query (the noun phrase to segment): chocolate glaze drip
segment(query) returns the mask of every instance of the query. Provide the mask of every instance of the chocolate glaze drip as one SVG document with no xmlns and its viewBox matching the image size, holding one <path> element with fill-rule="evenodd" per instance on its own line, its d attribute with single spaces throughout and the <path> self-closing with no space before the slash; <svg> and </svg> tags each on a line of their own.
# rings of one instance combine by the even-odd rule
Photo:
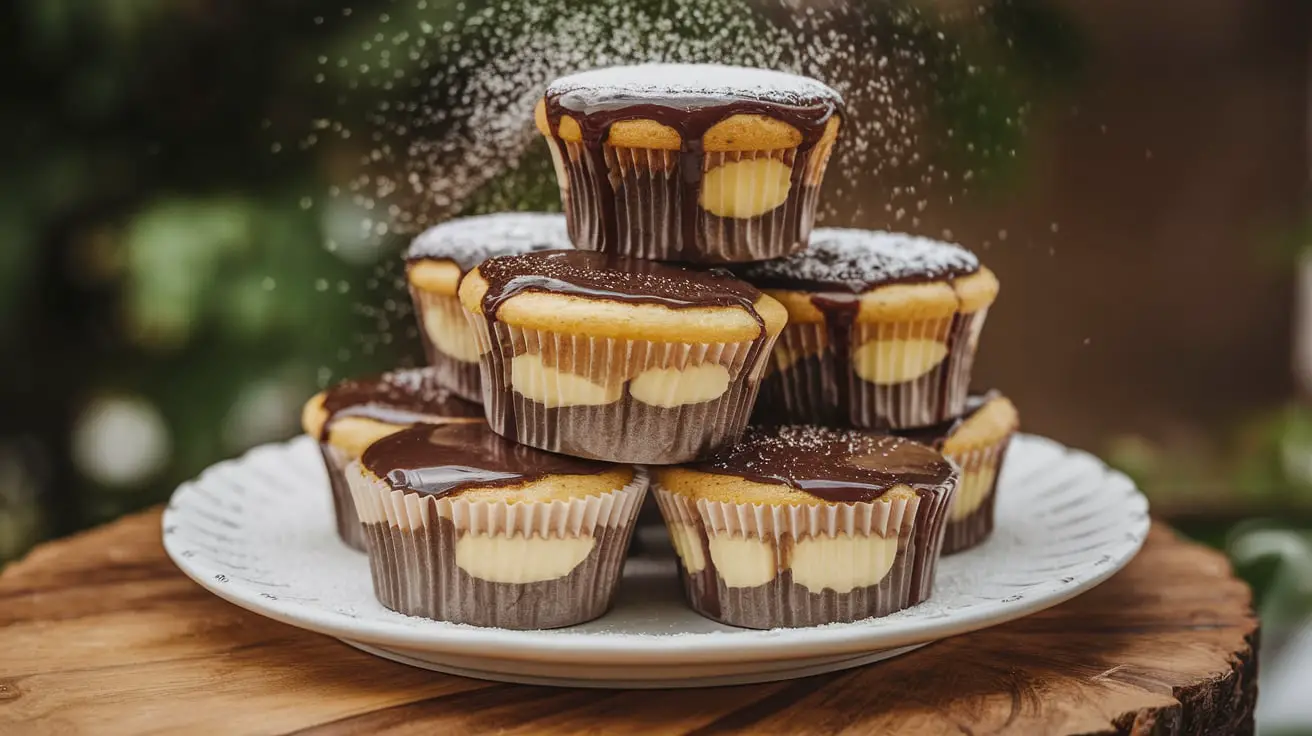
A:
<svg viewBox="0 0 1312 736">
<path fill-rule="evenodd" d="M 706 460 L 687 466 L 697 471 L 742 477 L 756 482 L 786 485 L 832 503 L 856 503 L 876 500 L 897 485 L 905 485 L 919 493 L 931 492 L 949 481 L 954 473 L 952 465 L 936 451 L 903 438 L 875 435 L 853 430 L 839 430 L 806 425 L 794 425 L 774 428 L 751 427 L 741 443 Z"/>
<path fill-rule="evenodd" d="M 614 465 L 545 452 L 515 443 L 496 434 L 485 423 L 431 425 L 421 424 L 380 440 L 369 447 L 361 458 L 362 466 L 375 476 L 385 480 L 392 489 L 444 497 L 474 488 L 514 486 L 539 480 L 550 475 L 594 475 L 613 469 Z"/>
<path fill-rule="evenodd" d="M 754 307 L 762 292 L 721 269 L 699 270 L 591 251 L 545 251 L 489 260 L 480 266 L 479 272 L 489 285 L 482 304 L 485 315 L 493 320 L 501 304 L 523 292 L 536 291 L 620 302 L 657 304 L 675 309 L 699 307 L 743 307 L 764 326 Z"/>
<path fill-rule="evenodd" d="M 928 446 L 941 450 L 948 438 L 956 432 L 972 417 L 989 402 L 1002 395 L 994 389 L 982 394 L 972 394 L 968 397 L 965 408 L 962 414 L 948 421 L 927 427 L 897 431 L 897 435 Z"/>
<path fill-rule="evenodd" d="M 429 228 L 413 240 L 406 254 L 407 260 L 444 259 L 453 261 L 462 271 L 467 272 L 489 258 L 542 250 L 572 248 L 563 215 L 542 213 L 512 212 L 454 219 Z"/>
<path fill-rule="evenodd" d="M 981 265 L 973 253 L 957 245 L 904 234 L 841 228 L 820 228 L 813 232 L 807 250 L 785 258 L 740 265 L 734 269 L 741 277 L 758 287 L 811 292 L 836 292 L 857 294 L 890 284 L 948 280 L 977 272 Z"/>
<path fill-rule="evenodd" d="M 405 425 L 441 418 L 481 418 L 484 414 L 478 405 L 464 400 L 435 383 L 427 368 L 389 372 L 373 378 L 348 380 L 329 389 L 325 394 L 324 407 L 329 415 L 321 431 L 321 441 L 326 441 L 334 420 L 346 417 L 362 417 L 390 424 Z"/>
<path fill-rule="evenodd" d="M 681 142 L 679 170 L 685 184 L 696 195 L 682 197 L 682 240 L 686 245 L 697 242 L 697 213 L 700 199 L 704 134 L 715 124 L 734 115 L 761 115 L 785 122 L 801 132 L 798 155 L 811 150 L 820 140 L 831 116 L 842 113 L 842 99 L 837 93 L 813 80 L 796 77 L 797 83 L 788 89 L 755 88 L 746 83 L 738 90 L 731 86 L 708 84 L 702 87 L 687 81 L 721 68 L 695 65 L 659 65 L 669 85 L 631 84 L 589 84 L 566 77 L 549 85 L 544 96 L 547 119 L 557 145 L 564 146 L 558 132 L 562 117 L 568 115 L 580 125 L 583 149 L 594 171 L 607 170 L 604 148 L 611 126 L 620 121 L 647 119 L 678 131 Z M 598 177 L 600 189 L 597 199 L 606 228 L 602 235 L 601 251 L 615 250 L 619 241 L 613 184 L 605 177 Z M 795 166 L 790 178 L 790 192 L 802 185 L 803 169 Z M 729 73 L 742 74 L 751 70 L 729 68 Z M 632 67 L 636 74 L 642 77 L 643 67 Z M 653 66 L 648 73 L 654 76 L 659 67 Z"/>
</svg>

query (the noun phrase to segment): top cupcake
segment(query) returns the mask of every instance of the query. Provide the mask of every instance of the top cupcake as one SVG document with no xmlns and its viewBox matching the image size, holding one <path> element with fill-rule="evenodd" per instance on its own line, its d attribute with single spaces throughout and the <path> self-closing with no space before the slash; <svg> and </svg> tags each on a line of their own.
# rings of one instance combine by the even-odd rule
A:
<svg viewBox="0 0 1312 736">
<path fill-rule="evenodd" d="M 560 78 L 549 85 L 535 113 L 537 127 L 551 143 L 572 239 L 577 247 L 653 259 L 704 262 L 737 262 L 779 257 L 804 247 L 814 219 L 817 191 L 840 126 L 843 99 L 837 92 L 815 79 L 775 71 L 715 65 L 653 64 L 600 69 Z"/>
</svg>

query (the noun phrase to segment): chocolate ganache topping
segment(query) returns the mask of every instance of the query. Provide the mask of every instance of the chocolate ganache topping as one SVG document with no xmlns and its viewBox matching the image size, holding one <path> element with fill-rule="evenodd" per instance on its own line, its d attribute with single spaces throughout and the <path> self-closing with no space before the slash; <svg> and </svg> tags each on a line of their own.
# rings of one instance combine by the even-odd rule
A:
<svg viewBox="0 0 1312 736">
<path fill-rule="evenodd" d="M 952 464 L 936 451 L 903 438 L 806 425 L 767 428 L 752 426 L 740 443 L 705 460 L 686 466 L 695 471 L 742 477 L 756 482 L 786 485 L 832 503 L 856 503 L 876 500 L 895 486 L 905 485 L 918 492 L 927 492 L 939 488 L 950 480 L 954 472 Z"/>
<path fill-rule="evenodd" d="M 439 425 L 420 424 L 375 442 L 366 450 L 361 459 L 362 466 L 375 476 L 386 481 L 392 489 L 444 497 L 475 488 L 515 486 L 539 480 L 549 475 L 595 475 L 615 468 L 612 464 L 560 455 L 524 446 L 499 436 L 483 423 Z"/>
<path fill-rule="evenodd" d="M 488 258 L 549 249 L 567 249 L 572 247 L 567 233 L 564 215 L 523 212 L 509 212 L 455 219 L 439 224 L 421 233 L 411 244 L 406 255 L 407 260 L 446 259 L 454 262 L 466 273 Z"/>
<path fill-rule="evenodd" d="M 348 380 L 334 386 L 325 393 L 324 405 L 328 418 L 323 427 L 321 439 L 326 439 L 333 421 L 346 417 L 362 417 L 390 424 L 406 425 L 442 417 L 449 418 L 483 418 L 482 407 L 458 397 L 435 383 L 428 369 L 421 368 L 389 372 L 373 378 Z"/>
<path fill-rule="evenodd" d="M 785 258 L 746 264 L 734 270 L 747 281 L 764 288 L 820 292 L 833 291 L 857 294 L 888 284 L 934 281 L 968 275 L 979 271 L 980 262 L 973 253 L 957 245 L 904 234 L 841 228 L 820 228 L 813 231 L 808 249 Z"/>
<path fill-rule="evenodd" d="M 652 261 L 624 257 L 592 251 L 544 251 L 492 259 L 479 266 L 479 272 L 489 286 L 483 300 L 484 314 L 493 319 L 502 304 L 517 294 L 534 291 L 621 302 L 657 304 L 675 309 L 701 307 L 742 307 L 764 325 L 754 306 L 762 295 L 760 291 L 722 269 L 698 270 Z"/>
<path fill-rule="evenodd" d="M 733 115 L 761 115 L 785 122 L 801 132 L 798 155 L 806 154 L 819 142 L 831 117 L 843 114 L 843 100 L 837 92 L 814 79 L 775 71 L 708 64 L 652 64 L 603 68 L 560 78 L 548 85 L 544 97 L 545 111 L 550 128 L 558 142 L 560 121 L 567 114 L 579 124 L 583 149 L 594 171 L 607 171 L 604 145 L 614 122 L 647 119 L 677 131 L 681 141 L 679 170 L 685 184 L 700 192 L 704 135 L 717 123 Z M 601 250 L 610 250 L 617 241 L 612 190 L 600 192 L 597 203 L 602 207 L 607 228 Z M 684 243 L 696 243 L 698 196 L 683 197 L 681 220 Z M 789 182 L 795 191 L 802 177 L 801 167 L 796 167 Z M 598 179 L 599 186 L 606 189 L 613 187 L 606 176 Z"/>
</svg>

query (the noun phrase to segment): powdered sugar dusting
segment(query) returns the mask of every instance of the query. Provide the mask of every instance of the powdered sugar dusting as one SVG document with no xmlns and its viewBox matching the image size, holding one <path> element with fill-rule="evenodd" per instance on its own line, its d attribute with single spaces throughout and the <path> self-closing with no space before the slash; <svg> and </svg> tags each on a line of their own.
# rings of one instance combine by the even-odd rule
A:
<svg viewBox="0 0 1312 736">
<path fill-rule="evenodd" d="M 542 250 L 567 249 L 572 247 L 563 215 L 540 213 L 498 213 L 452 220 L 427 229 L 413 241 L 407 253 L 407 259 L 449 259 L 457 263 L 465 272 L 490 258 Z"/>
<path fill-rule="evenodd" d="M 841 104 L 842 99 L 838 92 L 812 78 L 772 70 L 714 64 L 643 64 L 597 69 L 557 79 L 547 87 L 547 95 L 563 97 L 570 108 L 625 101 L 657 103 L 676 100 L 680 102 L 709 101 L 720 102 L 726 99 L 753 100 L 797 107 Z"/>
<path fill-rule="evenodd" d="M 837 287 L 859 292 L 889 283 L 946 279 L 977 272 L 981 264 L 974 254 L 958 245 L 907 234 L 842 228 L 822 228 L 814 231 L 807 250 L 786 258 L 749 264 L 738 271 L 748 281 L 784 288 L 785 283 L 796 282 L 800 285 Z"/>
</svg>

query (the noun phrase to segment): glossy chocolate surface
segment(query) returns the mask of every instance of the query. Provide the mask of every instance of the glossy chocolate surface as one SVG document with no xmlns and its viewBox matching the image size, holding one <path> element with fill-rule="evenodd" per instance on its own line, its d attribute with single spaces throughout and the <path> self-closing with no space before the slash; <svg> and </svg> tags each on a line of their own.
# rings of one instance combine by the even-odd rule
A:
<svg viewBox="0 0 1312 736">
<path fill-rule="evenodd" d="M 722 269 L 701 270 L 590 251 L 547 251 L 493 259 L 481 265 L 478 271 L 489 285 L 483 300 L 484 313 L 491 319 L 503 303 L 518 294 L 533 291 L 620 302 L 657 304 L 675 309 L 699 307 L 742 307 L 759 320 L 754 305 L 762 296 L 760 291 Z"/>
<path fill-rule="evenodd" d="M 462 271 L 467 272 L 489 258 L 542 250 L 568 249 L 572 247 L 563 215 L 546 213 L 512 212 L 453 219 L 428 229 L 413 240 L 406 254 L 407 260 L 440 259 L 453 261 Z"/>
<path fill-rule="evenodd" d="M 897 485 L 905 485 L 919 492 L 937 489 L 950 480 L 955 472 L 950 462 L 934 450 L 902 438 L 806 425 L 770 428 L 752 427 L 740 443 L 705 460 L 686 466 L 696 471 L 743 477 L 756 482 L 785 485 L 833 503 L 855 503 L 873 501 Z"/>
<path fill-rule="evenodd" d="M 373 378 L 347 380 L 329 389 L 325 394 L 324 405 L 328 418 L 323 427 L 321 440 L 326 440 L 331 426 L 335 420 L 346 417 L 362 417 L 390 424 L 405 425 L 442 418 L 481 418 L 483 414 L 481 406 L 464 400 L 436 384 L 429 369 L 421 368 L 389 372 Z"/>
<path fill-rule="evenodd" d="M 482 423 L 431 425 L 421 424 L 377 441 L 366 450 L 361 460 L 362 466 L 375 476 L 385 480 L 392 489 L 438 496 L 452 495 L 468 489 L 512 486 L 536 481 L 551 475 L 594 475 L 613 469 L 615 465 L 555 454 L 531 448 L 503 438 Z"/>
<path fill-rule="evenodd" d="M 981 263 L 973 253 L 957 245 L 904 234 L 841 228 L 821 228 L 814 231 L 807 250 L 785 258 L 747 264 L 734 268 L 740 276 L 758 287 L 813 292 L 835 292 L 856 294 L 889 284 L 948 280 L 978 272 Z"/>
</svg>

